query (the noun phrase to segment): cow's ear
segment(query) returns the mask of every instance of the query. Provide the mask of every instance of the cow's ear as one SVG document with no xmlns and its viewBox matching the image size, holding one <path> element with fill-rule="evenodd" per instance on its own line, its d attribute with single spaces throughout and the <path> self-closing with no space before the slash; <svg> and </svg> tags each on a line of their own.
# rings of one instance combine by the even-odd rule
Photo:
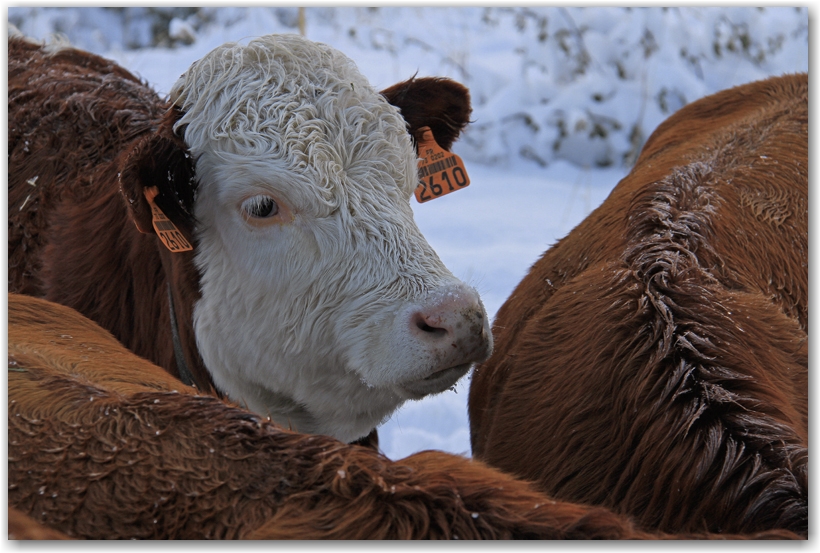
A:
<svg viewBox="0 0 820 553">
<path fill-rule="evenodd" d="M 173 124 L 182 116 L 176 107 L 172 107 L 162 121 L 155 132 L 138 141 L 127 155 L 120 168 L 120 189 L 129 210 L 138 229 L 145 233 L 154 233 L 151 208 L 145 193 L 145 189 L 156 188 L 157 193 L 153 201 L 187 238 L 191 243 L 195 221 L 193 214 L 193 209 L 197 183 L 195 173 L 194 161 L 181 136 L 173 131 Z"/>
<path fill-rule="evenodd" d="M 415 78 L 415 77 L 385 89 L 381 93 L 389 102 L 399 108 L 407 123 L 410 134 L 417 140 L 417 129 L 427 126 L 432 130 L 436 140 L 442 148 L 449 150 L 454 142 L 468 122 L 471 111 L 470 97 L 468 89 L 457 82 L 444 78 Z"/>
</svg>

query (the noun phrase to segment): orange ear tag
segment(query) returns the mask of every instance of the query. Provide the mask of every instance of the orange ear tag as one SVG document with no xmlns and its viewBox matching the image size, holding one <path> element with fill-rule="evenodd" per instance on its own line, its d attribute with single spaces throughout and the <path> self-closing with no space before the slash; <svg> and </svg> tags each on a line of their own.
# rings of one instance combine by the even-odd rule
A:
<svg viewBox="0 0 820 553">
<path fill-rule="evenodd" d="M 189 251 L 193 249 L 191 245 L 175 225 L 166 216 L 153 200 L 158 194 L 158 190 L 156 187 L 144 188 L 144 194 L 151 208 L 153 226 L 158 236 L 164 245 L 172 252 L 178 252 Z"/>
<path fill-rule="evenodd" d="M 419 164 L 419 183 L 415 191 L 415 196 L 418 202 L 422 203 L 468 186 L 470 181 L 462 160 L 459 156 L 443 149 L 435 140 L 433 133 L 428 127 L 423 127 L 418 130 L 422 133 L 422 138 L 418 145 L 418 150 L 421 157 Z"/>
</svg>

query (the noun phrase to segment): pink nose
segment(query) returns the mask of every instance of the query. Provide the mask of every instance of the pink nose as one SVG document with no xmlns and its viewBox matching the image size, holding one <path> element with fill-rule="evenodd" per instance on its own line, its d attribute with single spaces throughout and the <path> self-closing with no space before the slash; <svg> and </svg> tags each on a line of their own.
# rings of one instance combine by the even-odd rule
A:
<svg viewBox="0 0 820 553">
<path fill-rule="evenodd" d="M 411 334 L 427 354 L 428 361 L 423 378 L 408 387 L 419 393 L 433 393 L 443 391 L 451 386 L 468 371 L 472 363 L 486 360 L 492 352 L 492 336 L 487 315 L 476 291 L 460 283 L 435 292 L 410 313 L 409 328 Z"/>
<path fill-rule="evenodd" d="M 421 311 L 414 312 L 411 318 L 411 328 L 415 327 L 415 333 L 418 338 L 430 343 L 451 342 L 450 346 L 454 348 L 468 346 L 470 351 L 485 349 L 485 344 L 487 337 L 484 321 L 485 317 L 484 310 L 480 305 L 472 305 L 466 302 L 464 305 L 432 305 Z"/>
</svg>

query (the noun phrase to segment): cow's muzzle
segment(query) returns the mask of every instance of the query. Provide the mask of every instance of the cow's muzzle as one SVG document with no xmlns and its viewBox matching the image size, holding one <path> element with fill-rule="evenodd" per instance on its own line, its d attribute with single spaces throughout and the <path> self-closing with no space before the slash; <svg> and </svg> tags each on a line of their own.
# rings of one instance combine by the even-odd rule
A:
<svg viewBox="0 0 820 553">
<path fill-rule="evenodd" d="M 407 321 L 409 332 L 423 356 L 424 370 L 414 378 L 402 383 L 399 388 L 406 399 L 416 399 L 450 389 L 469 370 L 473 363 L 485 361 L 492 353 L 492 338 L 488 317 L 476 291 L 460 282 L 437 291 L 426 298 L 416 309 L 411 312 Z"/>
</svg>

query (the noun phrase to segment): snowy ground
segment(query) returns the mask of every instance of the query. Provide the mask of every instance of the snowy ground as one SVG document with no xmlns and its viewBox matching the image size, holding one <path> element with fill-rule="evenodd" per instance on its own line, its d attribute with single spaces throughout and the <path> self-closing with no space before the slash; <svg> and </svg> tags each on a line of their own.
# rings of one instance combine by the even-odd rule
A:
<svg viewBox="0 0 820 553">
<path fill-rule="evenodd" d="M 474 122 L 454 149 L 464 158 L 472 181 L 469 188 L 421 205 L 412 202 L 419 225 L 446 264 L 457 275 L 478 288 L 491 317 L 541 253 L 570 230 L 605 199 L 612 187 L 627 173 L 629 161 L 657 124 L 685 104 L 717 90 L 773 75 L 808 70 L 808 9 L 734 8 L 661 9 L 572 8 L 308 8 L 306 14 L 307 38 L 330 44 L 346 53 L 378 89 L 415 74 L 449 76 L 469 86 L 474 102 Z M 114 59 L 165 93 L 190 63 L 225 41 L 243 41 L 263 33 L 296 31 L 296 8 L 206 8 L 179 13 L 167 8 L 108 10 L 99 9 L 9 8 L 9 21 L 31 36 L 43 39 L 56 30 L 66 34 L 72 43 Z M 382 450 L 393 459 L 430 448 L 470 455 L 466 410 L 469 376 L 452 392 L 407 404 L 380 428 Z M 159 16 L 163 47 L 149 46 L 156 40 Z"/>
</svg>

